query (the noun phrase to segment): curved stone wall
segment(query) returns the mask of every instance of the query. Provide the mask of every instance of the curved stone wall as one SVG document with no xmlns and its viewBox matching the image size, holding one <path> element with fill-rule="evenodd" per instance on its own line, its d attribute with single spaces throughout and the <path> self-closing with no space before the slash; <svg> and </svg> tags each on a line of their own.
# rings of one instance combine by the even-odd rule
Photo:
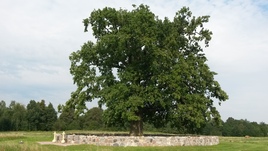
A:
<svg viewBox="0 0 268 151">
<path fill-rule="evenodd" d="M 215 145 L 219 144 L 219 138 L 216 136 L 144 136 L 140 137 L 128 136 L 105 136 L 83 135 L 77 135 L 55 134 L 54 132 L 54 137 L 53 142 L 58 143 L 79 144 L 90 144 L 100 146 L 202 146 Z"/>
</svg>

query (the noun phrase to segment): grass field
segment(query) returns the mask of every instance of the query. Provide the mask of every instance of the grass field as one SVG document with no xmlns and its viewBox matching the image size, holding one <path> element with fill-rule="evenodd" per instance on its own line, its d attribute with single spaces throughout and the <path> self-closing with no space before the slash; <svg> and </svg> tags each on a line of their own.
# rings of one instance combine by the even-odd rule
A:
<svg viewBox="0 0 268 151">
<path fill-rule="evenodd" d="M 0 151 L 263 151 L 268 150 L 268 137 L 253 137 L 249 138 L 239 137 L 220 137 L 220 144 L 213 146 L 197 146 L 189 147 L 191 146 L 169 147 L 107 147 L 103 146 L 83 145 L 64 146 L 48 145 L 40 145 L 38 142 L 52 141 L 53 137 L 53 132 L 0 132 Z"/>
</svg>

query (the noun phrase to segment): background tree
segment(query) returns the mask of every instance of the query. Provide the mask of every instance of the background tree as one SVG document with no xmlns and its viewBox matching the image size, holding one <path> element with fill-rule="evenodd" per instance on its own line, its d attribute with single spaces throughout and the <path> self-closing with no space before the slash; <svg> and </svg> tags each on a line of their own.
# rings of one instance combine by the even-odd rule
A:
<svg viewBox="0 0 268 151">
<path fill-rule="evenodd" d="M 11 116 L 9 110 L 6 106 L 5 100 L 4 102 L 3 99 L 0 103 L 0 131 L 7 131 L 11 130 L 12 126 L 11 121 Z"/>
<path fill-rule="evenodd" d="M 27 106 L 27 114 L 28 128 L 30 130 L 35 130 L 33 131 L 42 130 L 40 129 L 41 125 L 39 125 L 43 122 L 41 122 L 42 114 L 43 114 L 39 104 L 35 100 L 31 100 Z"/>
<path fill-rule="evenodd" d="M 267 137 L 268 132 L 268 128 L 267 124 L 266 124 L 263 122 L 262 121 L 259 125 L 261 133 L 261 136 L 266 137 Z"/>
<path fill-rule="evenodd" d="M 218 136 L 222 136 L 222 130 L 223 126 L 222 125 L 218 125 L 213 121 L 209 121 L 209 123 L 208 121 L 206 125 L 202 130 L 202 135 L 209 135 Z M 223 121 L 220 123 L 224 123 Z"/>
<path fill-rule="evenodd" d="M 257 122 L 251 122 L 247 120 L 242 120 L 244 119 L 237 120 L 231 117 L 229 117 L 223 125 L 222 131 L 222 135 L 225 136 L 247 136 L 245 135 L 254 136 L 267 136 L 267 124 L 266 124 L 262 122 L 258 124 Z"/>
<path fill-rule="evenodd" d="M 11 116 L 12 131 L 13 130 L 17 131 L 22 130 L 27 130 L 27 121 L 26 119 L 27 111 L 24 105 L 21 104 L 14 101 L 11 101 L 11 103 L 9 107 L 12 115 Z"/>
<path fill-rule="evenodd" d="M 262 136 L 262 131 L 261 133 L 260 125 L 256 122 L 248 122 L 247 124 L 248 128 L 247 126 L 246 130 L 247 128 L 246 135 L 257 137 L 255 136 Z"/>
<path fill-rule="evenodd" d="M 82 121 L 81 121 L 83 124 L 82 123 L 83 129 L 88 130 L 99 130 L 104 128 L 103 119 L 102 114 L 103 116 L 103 110 L 97 107 L 96 107 L 89 109 L 82 118 Z"/>
<path fill-rule="evenodd" d="M 40 113 L 41 109 L 40 109 L 38 104 L 37 104 L 35 100 L 30 100 L 30 101 L 27 106 L 27 113 L 28 129 L 31 130 L 38 130 L 40 126 L 39 127 L 40 119 Z"/>
<path fill-rule="evenodd" d="M 57 113 L 54 108 L 52 104 L 50 102 L 48 106 L 46 106 L 45 100 L 41 100 L 41 101 L 37 103 L 38 108 L 40 109 L 39 114 L 39 126 L 41 126 L 37 129 L 40 130 L 45 131 L 52 130 L 53 126 L 57 119 Z"/>
<path fill-rule="evenodd" d="M 50 102 L 48 106 L 46 106 L 45 111 L 46 120 L 45 124 L 45 128 L 47 128 L 44 130 L 48 130 L 48 131 L 53 129 L 54 124 L 57 120 L 57 113 L 52 104 Z"/>
<path fill-rule="evenodd" d="M 46 112 L 46 107 L 45 100 L 41 100 L 40 102 L 37 102 L 37 107 L 39 110 L 39 117 L 38 122 L 39 120 L 38 124 L 39 128 L 38 126 L 38 130 L 43 130 L 41 131 L 47 130 L 46 127 L 47 121 L 46 117 L 47 119 Z"/>
<path fill-rule="evenodd" d="M 67 108 L 63 106 L 59 105 L 58 108 L 58 112 L 60 112 L 61 113 L 57 121 L 54 126 L 54 129 L 59 130 L 80 130 L 81 128 L 80 119 L 79 121 L 79 116 L 75 115 L 75 109 L 73 108 Z"/>
<path fill-rule="evenodd" d="M 194 17 L 189 9 L 185 7 L 178 11 L 172 21 L 167 18 L 161 20 L 151 12 L 148 6 L 141 5 L 131 11 L 123 10 L 117 10 L 113 8 L 107 8 L 95 10 L 91 13 L 90 17 L 84 20 L 85 32 L 90 24 L 94 35 L 97 40 L 96 43 L 90 41 L 84 44 L 80 50 L 73 52 L 70 56 L 71 66 L 70 70 L 77 88 L 71 95 L 71 99 L 66 103 L 67 107 L 74 108 L 79 112 L 85 110 L 85 102 L 95 99 L 99 99 L 99 104 L 108 107 L 104 114 L 107 125 L 130 126 L 130 135 L 143 135 L 143 121 L 158 127 L 164 126 L 168 123 L 184 132 L 193 133 L 199 132 L 206 122 L 213 118 L 218 124 L 221 120 L 220 115 L 214 106 L 214 100 L 217 99 L 220 103 L 228 99 L 227 95 L 221 88 L 218 82 L 213 79 L 216 73 L 211 71 L 206 63 L 206 58 L 201 45 L 207 46 L 211 38 L 212 32 L 204 28 L 204 23 L 208 22 L 209 16 Z"/>
<path fill-rule="evenodd" d="M 222 135 L 225 136 L 232 136 L 233 132 L 233 127 L 235 123 L 235 119 L 231 117 L 229 117 L 223 125 L 223 130 Z"/>
<path fill-rule="evenodd" d="M 2 115 L 6 109 L 6 104 L 4 100 L 1 100 L 0 105 L 0 115 Z"/>
<path fill-rule="evenodd" d="M 26 116 L 28 123 L 28 129 L 31 130 L 40 130 L 45 131 L 52 130 L 57 119 L 57 113 L 53 107 L 53 106 L 50 102 L 48 106 L 46 106 L 45 101 L 46 100 L 42 100 L 39 102 L 37 102 L 33 100 L 31 100 L 27 106 L 27 116 Z"/>
</svg>

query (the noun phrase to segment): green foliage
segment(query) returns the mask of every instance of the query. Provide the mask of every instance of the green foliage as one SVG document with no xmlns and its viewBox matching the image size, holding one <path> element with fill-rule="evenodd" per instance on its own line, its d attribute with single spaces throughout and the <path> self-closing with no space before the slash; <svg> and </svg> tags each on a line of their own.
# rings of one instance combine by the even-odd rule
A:
<svg viewBox="0 0 268 151">
<path fill-rule="evenodd" d="M 24 105 L 23 105 L 19 103 L 16 103 L 15 100 L 13 106 L 11 101 L 11 105 L 10 108 L 12 111 L 11 121 L 12 125 L 12 129 L 16 131 L 23 130 L 27 130 L 27 122 L 26 117 L 27 111 Z"/>
<path fill-rule="evenodd" d="M 202 130 L 201 134 L 204 135 L 220 136 L 222 136 L 222 130 L 223 126 L 221 124 L 220 126 L 215 123 L 215 121 L 212 121 L 208 122 L 204 128 Z M 222 123 L 224 123 L 223 120 Z"/>
<path fill-rule="evenodd" d="M 252 136 L 267 136 L 268 130 L 268 125 L 262 122 L 259 124 L 255 122 L 250 122 L 246 120 L 235 120 L 234 118 L 230 117 L 229 117 L 223 125 L 222 135 L 225 136 L 247 136 L 245 135 Z"/>
<path fill-rule="evenodd" d="M 81 117 L 83 124 L 82 126 L 84 130 L 100 130 L 104 128 L 103 117 L 102 118 L 103 112 L 103 110 L 99 108 L 95 107 L 93 108 L 92 108 L 86 112 L 84 116 Z"/>
<path fill-rule="evenodd" d="M 121 122 L 122 125 L 118 124 L 111 127 L 107 127 L 104 123 L 106 117 L 104 116 L 109 109 L 103 111 L 101 108 L 95 107 L 78 116 L 75 115 L 75 109 L 70 109 L 65 107 L 61 105 L 60 115 L 57 119 L 57 113 L 51 103 L 47 106 L 45 105 L 45 101 L 38 102 L 31 100 L 26 108 L 21 104 L 15 101 L 11 101 L 10 105 L 6 106 L 5 100 L 0 102 L 0 131 L 38 131 L 43 130 L 47 131 L 52 130 L 60 131 L 67 130 L 89 130 L 122 131 L 126 131 L 129 126 L 125 122 Z M 208 121 L 198 134 L 203 135 L 230 136 L 243 136 L 243 137 L 247 135 L 253 137 L 266 137 L 268 133 L 268 125 L 263 122 L 259 123 L 255 122 L 251 122 L 246 120 L 237 120 L 231 117 L 225 121 L 221 121 L 222 125 L 218 126 L 215 120 Z M 179 129 L 173 126 L 171 122 L 166 123 L 165 126 L 157 127 L 153 124 L 149 122 L 144 122 L 144 131 L 149 132 L 180 134 L 188 133 L 188 131 L 183 127 Z"/>
<path fill-rule="evenodd" d="M 0 104 L 0 131 L 17 130 L 15 131 L 22 130 L 26 130 L 27 128 L 26 111 L 25 106 L 21 104 L 14 101 L 11 101 L 9 107 L 6 107 L 6 103 L 2 100 Z"/>
<path fill-rule="evenodd" d="M 33 100 L 31 100 L 27 106 L 27 113 L 28 129 L 31 130 L 40 130 L 45 131 L 52 130 L 55 122 L 56 122 L 57 118 L 57 113 L 54 108 L 52 104 L 50 102 L 48 106 L 46 106 L 45 101 L 46 100 L 42 100 L 39 102 L 37 102 Z"/>
<path fill-rule="evenodd" d="M 9 111 L 7 107 L 6 106 L 5 100 L 4 102 L 3 99 L 0 103 L 0 131 L 6 131 L 11 130 L 12 127 L 11 124 L 12 126 L 11 121 L 11 114 L 10 116 Z"/>
<path fill-rule="evenodd" d="M 59 107 L 58 105 L 58 109 L 61 109 L 61 113 L 58 120 L 57 121 L 54 126 L 54 129 L 59 130 L 73 130 L 73 129 L 77 130 L 81 129 L 80 122 L 78 118 L 79 117 L 75 115 L 75 109 L 73 108 L 66 108 L 63 106 Z"/>
<path fill-rule="evenodd" d="M 27 113 L 28 129 L 31 130 L 38 130 L 40 127 L 40 120 L 41 122 L 40 115 L 41 110 L 40 108 L 36 102 L 35 100 L 31 100 L 27 106 Z"/>
<path fill-rule="evenodd" d="M 188 7 L 184 7 L 178 11 L 172 21 L 166 18 L 162 20 L 155 16 L 146 5 L 141 5 L 130 11 L 121 9 L 107 8 L 95 10 L 91 13 L 90 17 L 84 20 L 85 32 L 90 24 L 94 35 L 97 40 L 96 44 L 90 41 L 84 44 L 80 50 L 73 52 L 70 56 L 71 66 L 70 70 L 77 88 L 71 95 L 71 99 L 66 103 L 67 107 L 75 107 L 78 114 L 84 111 L 85 107 L 85 102 L 98 99 L 100 105 L 104 105 L 108 108 L 105 112 L 106 124 L 111 125 L 130 125 L 145 122 L 153 124 L 157 127 L 165 126 L 168 122 L 173 126 L 191 133 L 197 133 L 212 117 L 218 123 L 220 123 L 220 115 L 213 104 L 214 100 L 218 99 L 220 103 L 228 99 L 227 95 L 221 88 L 218 82 L 213 79 L 216 73 L 211 71 L 206 63 L 207 60 L 203 51 L 202 44 L 203 42 L 207 48 L 211 39 L 212 32 L 204 28 L 204 24 L 208 22 L 209 16 L 194 17 Z M 137 125 L 133 127 L 138 127 L 142 132 L 142 125 Z"/>
<path fill-rule="evenodd" d="M 11 124 L 12 126 L 10 118 L 7 117 L 2 115 L 0 119 L 0 131 L 8 131 L 12 130 L 12 127 Z"/>
<path fill-rule="evenodd" d="M 104 125 L 105 115 L 104 117 L 106 111 L 96 107 L 92 108 L 79 116 L 75 116 L 75 109 L 69 109 L 61 105 L 61 115 L 57 120 L 57 113 L 50 102 L 48 106 L 45 105 L 45 101 L 37 102 L 31 100 L 26 109 L 22 104 L 12 101 L 7 108 L 5 101 L 0 101 L 0 131 L 9 131 L 32 130 L 55 130 L 59 131 L 66 130 L 95 130 L 122 131 L 126 131 L 127 124 L 123 125 L 116 125 L 112 127 L 107 127 Z M 259 123 L 255 122 L 251 122 L 246 120 L 237 120 L 231 117 L 224 122 L 223 120 L 221 126 L 217 125 L 216 120 L 208 121 L 198 134 L 203 135 L 231 136 L 245 136 L 247 135 L 255 137 L 263 137 L 267 136 L 268 130 L 268 125 L 263 122 Z M 153 124 L 145 121 L 144 126 L 144 130 L 148 132 L 158 132 L 178 134 L 183 134 L 188 132 L 184 128 L 178 129 L 172 126 L 172 122 L 169 122 L 162 127 L 157 127 Z M 36 120 L 40 122 L 37 126 L 36 123 L 30 121 L 34 121 Z M 44 111 L 40 111 L 41 108 L 45 109 Z M 34 110 L 39 112 L 38 113 L 32 112 Z M 42 121 L 43 118 L 47 120 L 42 122 Z M 40 116 L 37 118 L 36 114 Z M 34 116 L 30 116 L 31 113 Z"/>
<path fill-rule="evenodd" d="M 50 102 L 49 104 L 45 109 L 45 115 L 46 119 L 45 117 L 46 121 L 45 126 L 46 126 L 46 130 L 52 130 L 54 128 L 54 124 L 57 120 L 57 113 L 52 104 Z"/>
</svg>

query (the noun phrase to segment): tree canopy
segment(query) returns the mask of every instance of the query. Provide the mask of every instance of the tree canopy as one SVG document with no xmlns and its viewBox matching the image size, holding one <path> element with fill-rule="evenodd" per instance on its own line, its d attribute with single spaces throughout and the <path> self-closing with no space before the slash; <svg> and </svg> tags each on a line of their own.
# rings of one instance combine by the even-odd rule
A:
<svg viewBox="0 0 268 151">
<path fill-rule="evenodd" d="M 73 52 L 70 56 L 71 65 L 70 72 L 77 87 L 76 91 L 72 92 L 71 97 L 66 103 L 67 107 L 74 107 L 78 113 L 83 111 L 86 107 L 85 103 L 92 100 L 97 99 L 100 106 L 104 105 L 108 108 L 103 112 L 106 119 L 106 124 L 113 125 L 130 126 L 130 135 L 143 135 L 143 122 L 147 122 L 153 124 L 157 127 L 161 127 L 168 123 L 177 128 L 192 133 L 196 133 L 204 126 L 206 122 L 213 119 L 217 122 L 221 121 L 220 115 L 214 105 L 214 100 L 220 103 L 228 99 L 228 95 L 222 90 L 219 84 L 214 78 L 215 72 L 211 71 L 206 63 L 207 59 L 202 49 L 209 46 L 209 41 L 211 40 L 212 32 L 203 26 L 209 21 L 209 16 L 194 17 L 188 7 L 184 7 L 177 12 L 172 20 L 166 18 L 160 19 L 145 5 L 141 5 L 137 7 L 133 5 L 133 10 L 116 9 L 107 7 L 102 9 L 95 10 L 91 13 L 90 17 L 83 20 L 86 32 L 89 26 L 92 28 L 93 34 L 96 39 L 95 43 L 91 41 L 84 43 L 80 50 Z"/>
</svg>

